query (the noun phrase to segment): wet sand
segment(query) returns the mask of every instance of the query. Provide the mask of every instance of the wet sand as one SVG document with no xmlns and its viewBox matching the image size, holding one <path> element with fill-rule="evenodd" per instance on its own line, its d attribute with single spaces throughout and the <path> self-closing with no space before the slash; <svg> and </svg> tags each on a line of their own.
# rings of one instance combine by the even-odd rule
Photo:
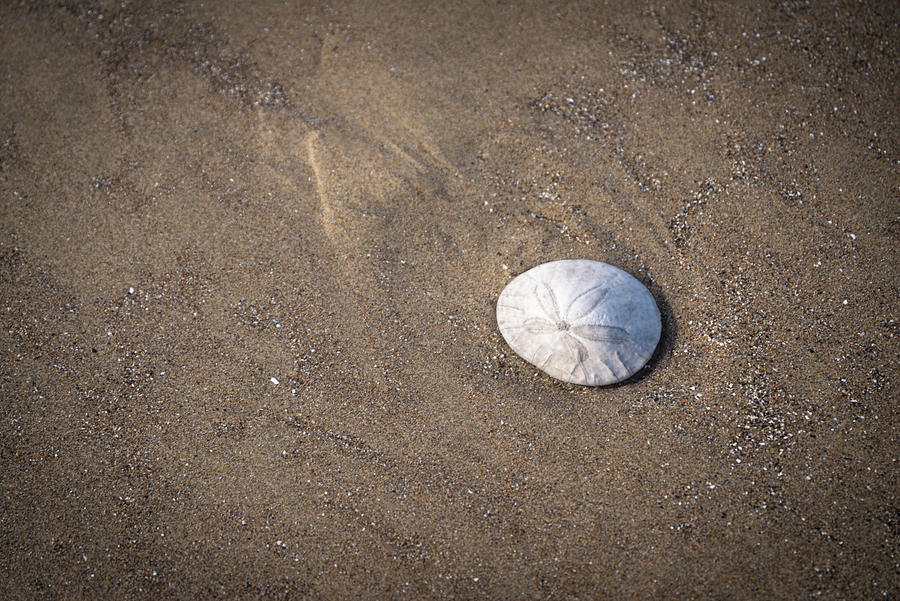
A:
<svg viewBox="0 0 900 601">
<path fill-rule="evenodd" d="M 898 363 L 900 332 L 898 75 L 900 14 L 898 3 L 714 2 L 460 4 L 426 7 L 423 3 L 9 2 L 0 6 L 0 461 L 0 592 L 8 599 L 885 599 L 898 597 Z M 510 352 L 495 325 L 495 299 L 511 277 L 545 261 L 577 257 L 602 260 L 628 270 L 649 287 L 663 312 L 663 338 L 651 363 L 625 384 L 591 389 L 555 382 Z"/>
</svg>

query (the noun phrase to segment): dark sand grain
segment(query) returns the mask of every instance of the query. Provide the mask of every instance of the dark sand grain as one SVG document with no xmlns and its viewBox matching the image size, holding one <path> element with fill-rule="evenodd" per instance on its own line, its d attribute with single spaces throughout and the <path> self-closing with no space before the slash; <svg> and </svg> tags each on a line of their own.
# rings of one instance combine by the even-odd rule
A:
<svg viewBox="0 0 900 601">
<path fill-rule="evenodd" d="M 459 4 L 391 3 L 65 1 L 3 2 L 0 12 L 0 593 L 4 599 L 808 599 L 897 599 L 899 554 L 898 389 L 900 342 L 899 4 L 895 2 L 707 2 Z M 555 382 L 510 353 L 494 322 L 494 301 L 509 278 L 541 262 L 570 257 L 598 259 L 623 267 L 649 286 L 664 313 L 664 340 L 650 366 L 624 385 L 588 390 Z"/>
</svg>

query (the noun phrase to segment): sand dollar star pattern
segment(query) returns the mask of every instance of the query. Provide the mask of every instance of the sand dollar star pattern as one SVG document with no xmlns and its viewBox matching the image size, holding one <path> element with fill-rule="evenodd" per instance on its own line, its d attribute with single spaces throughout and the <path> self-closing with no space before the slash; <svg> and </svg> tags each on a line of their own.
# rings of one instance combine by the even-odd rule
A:
<svg viewBox="0 0 900 601">
<path fill-rule="evenodd" d="M 651 294 L 637 279 L 622 270 L 605 263 L 587 260 L 561 260 L 540 265 L 520 275 L 509 283 L 498 299 L 497 316 L 500 331 L 515 352 L 551 376 L 571 383 L 594 386 L 614 383 L 628 378 L 646 363 L 658 343 L 661 331 L 660 314 Z"/>
</svg>

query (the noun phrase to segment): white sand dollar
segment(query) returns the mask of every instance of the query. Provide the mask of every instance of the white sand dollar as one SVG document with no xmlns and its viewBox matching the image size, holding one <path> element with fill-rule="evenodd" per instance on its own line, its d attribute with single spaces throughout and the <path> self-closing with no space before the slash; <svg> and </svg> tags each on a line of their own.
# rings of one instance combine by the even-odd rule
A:
<svg viewBox="0 0 900 601">
<path fill-rule="evenodd" d="M 649 290 L 634 277 L 619 268 L 597 261 L 580 259 L 554 261 L 539 265 L 517 276 L 502 290 L 497 305 L 497 321 L 502 335 L 516 353 L 554 378 L 575 384 L 592 386 L 607 385 L 627 379 L 648 361 L 658 343 L 661 332 L 660 312 Z"/>
</svg>

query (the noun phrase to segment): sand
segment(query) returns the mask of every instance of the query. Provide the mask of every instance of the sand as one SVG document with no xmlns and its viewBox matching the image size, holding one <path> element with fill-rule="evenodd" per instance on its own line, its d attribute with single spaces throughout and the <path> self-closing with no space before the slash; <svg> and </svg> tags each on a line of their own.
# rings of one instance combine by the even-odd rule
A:
<svg viewBox="0 0 900 601">
<path fill-rule="evenodd" d="M 0 442 L 0 590 L 4 599 L 898 599 L 898 396 L 900 343 L 900 145 L 898 99 L 900 3 L 770 2 L 747 8 L 743 2 L 479 3 L 71 1 L 4 2 L 0 8 Z M 545 261 L 579 257 L 605 261 L 629 271 L 649 287 L 663 312 L 663 340 L 646 369 L 614 387 L 583 388 L 554 381 L 511 353 L 495 325 L 495 299 L 511 277 Z"/>
</svg>

